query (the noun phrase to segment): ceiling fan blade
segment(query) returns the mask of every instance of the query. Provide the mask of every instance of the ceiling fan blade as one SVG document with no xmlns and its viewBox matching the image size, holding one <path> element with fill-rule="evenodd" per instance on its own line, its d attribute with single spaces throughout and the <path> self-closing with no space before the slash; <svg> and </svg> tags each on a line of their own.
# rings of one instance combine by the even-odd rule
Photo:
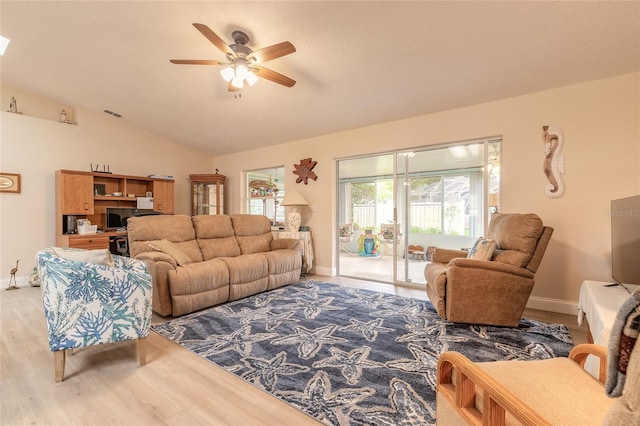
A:
<svg viewBox="0 0 640 426">
<path fill-rule="evenodd" d="M 181 60 L 173 59 L 169 61 L 174 64 L 179 64 L 200 65 L 217 65 L 221 64 L 221 62 L 216 60 Z"/>
<path fill-rule="evenodd" d="M 287 87 L 291 87 L 295 85 L 296 81 L 292 79 L 274 71 L 264 67 L 258 66 L 252 66 L 251 68 L 255 73 L 258 77 L 269 80 L 276 83 L 283 85 Z"/>
<path fill-rule="evenodd" d="M 257 50 L 251 53 L 248 57 L 251 58 L 255 58 L 258 63 L 265 62 L 290 54 L 296 52 L 295 47 L 290 42 L 286 41 L 280 43 Z"/>
<path fill-rule="evenodd" d="M 230 46 L 212 30 L 207 26 L 203 24 L 197 23 L 193 23 L 194 27 L 200 31 L 206 38 L 223 52 L 226 54 L 230 54 L 235 57 L 235 52 L 229 47 Z"/>
</svg>

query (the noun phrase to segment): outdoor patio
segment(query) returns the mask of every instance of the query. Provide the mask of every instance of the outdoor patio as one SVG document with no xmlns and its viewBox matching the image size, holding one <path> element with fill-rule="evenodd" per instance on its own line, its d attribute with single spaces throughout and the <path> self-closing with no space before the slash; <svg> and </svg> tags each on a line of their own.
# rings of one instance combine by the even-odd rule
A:
<svg viewBox="0 0 640 426">
<path fill-rule="evenodd" d="M 339 262 L 339 275 L 344 276 L 387 282 L 393 282 L 393 261 L 394 259 L 392 255 L 385 255 L 378 257 L 368 257 L 360 256 L 356 253 L 352 254 L 341 252 Z M 408 270 L 407 274 L 408 280 L 405 280 L 405 260 L 401 256 L 397 258 L 398 278 L 399 281 L 406 281 L 415 285 L 426 285 L 426 281 L 424 277 L 424 269 L 428 262 L 424 260 L 417 260 L 411 259 L 407 262 Z"/>
</svg>

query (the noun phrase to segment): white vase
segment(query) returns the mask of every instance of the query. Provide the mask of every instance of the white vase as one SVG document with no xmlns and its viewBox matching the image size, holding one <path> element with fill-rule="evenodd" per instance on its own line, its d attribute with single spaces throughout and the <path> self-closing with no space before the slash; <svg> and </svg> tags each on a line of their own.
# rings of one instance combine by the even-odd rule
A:
<svg viewBox="0 0 640 426">
<path fill-rule="evenodd" d="M 298 232 L 300 227 L 301 221 L 301 216 L 299 212 L 293 211 L 287 214 L 287 224 L 290 232 Z"/>
</svg>

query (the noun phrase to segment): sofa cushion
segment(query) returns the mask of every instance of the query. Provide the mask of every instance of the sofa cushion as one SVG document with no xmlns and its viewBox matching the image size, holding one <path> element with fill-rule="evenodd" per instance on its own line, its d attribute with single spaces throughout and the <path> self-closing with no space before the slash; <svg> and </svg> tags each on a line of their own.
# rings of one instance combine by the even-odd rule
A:
<svg viewBox="0 0 640 426">
<path fill-rule="evenodd" d="M 231 216 L 234 231 L 242 254 L 248 254 L 266 252 L 270 251 L 271 243 L 273 237 L 269 220 L 266 216 L 241 214 Z"/>
<path fill-rule="evenodd" d="M 171 315 L 177 316 L 220 303 L 226 302 L 229 298 L 229 273 L 226 265 L 221 259 L 211 259 L 211 260 L 189 264 L 169 271 L 168 275 L 172 309 Z"/>
<path fill-rule="evenodd" d="M 174 258 L 178 265 L 185 265 L 193 263 L 190 257 L 181 249 L 175 244 L 167 240 L 155 240 L 151 241 L 148 241 L 149 248 L 153 251 L 157 251 L 165 253 Z"/>
<path fill-rule="evenodd" d="M 204 260 L 220 257 L 228 257 L 239 256 L 241 253 L 234 231 L 230 217 L 226 215 L 199 215 L 192 218 L 197 240 Z"/>
<path fill-rule="evenodd" d="M 268 285 L 269 267 L 267 258 L 264 253 L 256 253 L 233 257 L 227 257 L 221 258 L 227 265 L 229 272 L 229 300 L 235 300 L 267 290 Z"/>
<path fill-rule="evenodd" d="M 560 357 L 542 360 L 519 361 L 515 360 L 477 363 L 478 366 L 527 405 L 533 408 L 551 424 L 564 425 L 577 425 L 594 424 L 594 419 L 602 419 L 615 401 L 607 397 L 602 384 L 588 374 L 576 363 L 568 358 Z M 482 403 L 478 401 L 476 406 L 481 407 Z"/>
<path fill-rule="evenodd" d="M 228 269 L 225 263 L 219 259 L 213 259 L 211 260 L 195 263 L 178 268 L 170 272 L 169 281 L 172 296 L 188 294 L 193 294 L 227 286 L 229 281 L 229 276 Z"/>
<path fill-rule="evenodd" d="M 128 220 L 127 224 L 130 254 L 133 257 L 140 253 L 151 250 L 147 242 L 157 240 L 168 240 L 175 244 L 190 257 L 193 262 L 201 262 L 203 259 L 201 251 L 196 240 L 194 227 L 190 216 L 182 215 L 150 215 L 152 216 L 133 217 Z"/>
<path fill-rule="evenodd" d="M 528 265 L 543 230 L 543 224 L 541 219 L 535 214 L 505 214 L 497 213 L 492 217 L 489 227 L 487 237 L 495 241 L 497 245 L 497 249 L 494 254 L 492 260 L 498 262 L 505 263 L 520 267 L 524 267 Z"/>
</svg>

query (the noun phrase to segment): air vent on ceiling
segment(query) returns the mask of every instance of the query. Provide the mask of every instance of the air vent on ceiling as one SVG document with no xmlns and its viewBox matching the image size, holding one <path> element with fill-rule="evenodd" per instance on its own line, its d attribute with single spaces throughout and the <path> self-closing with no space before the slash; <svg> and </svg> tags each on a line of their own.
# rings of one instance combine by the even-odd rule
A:
<svg viewBox="0 0 640 426">
<path fill-rule="evenodd" d="M 118 118 L 121 118 L 122 116 L 122 115 L 112 111 L 108 110 L 104 110 L 105 113 L 112 115 Z"/>
</svg>

